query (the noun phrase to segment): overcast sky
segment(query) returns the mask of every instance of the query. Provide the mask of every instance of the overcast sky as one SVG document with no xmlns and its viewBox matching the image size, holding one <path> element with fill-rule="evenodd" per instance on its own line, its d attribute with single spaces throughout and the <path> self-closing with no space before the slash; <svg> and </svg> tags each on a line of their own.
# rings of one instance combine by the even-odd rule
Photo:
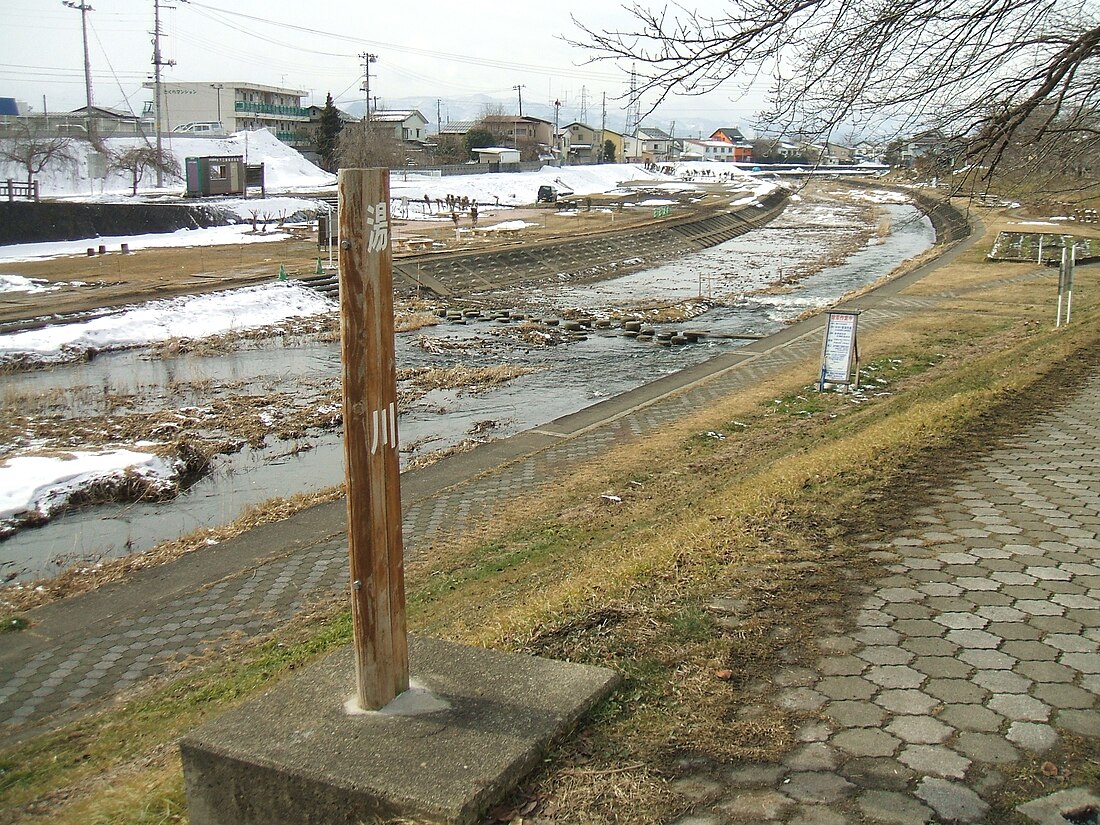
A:
<svg viewBox="0 0 1100 825">
<path fill-rule="evenodd" d="M 483 94 L 518 106 L 517 85 L 523 85 L 524 106 L 562 100 L 562 118 L 576 119 L 586 88 L 590 123 L 599 121 L 601 95 L 607 93 L 609 118 L 621 119 L 624 103 L 614 99 L 630 87 L 628 73 L 607 63 L 585 65 L 590 53 L 563 43 L 561 36 L 581 36 L 570 15 L 597 29 L 629 26 L 630 16 L 616 3 L 593 0 L 558 0 L 538 4 L 525 0 L 423 0 L 383 3 L 351 0 L 172 0 L 173 8 L 162 8 L 162 56 L 177 63 L 163 72 L 167 81 L 247 81 L 306 90 L 305 103 L 323 102 L 327 91 L 344 104 L 362 99 L 361 51 L 378 55 L 371 74 L 371 94 L 384 106 L 391 99 L 417 95 L 456 101 Z M 5 42 L 0 57 L 0 97 L 14 97 L 41 111 L 44 95 L 50 111 L 74 110 L 85 103 L 80 11 L 64 7 L 62 0 L 0 0 L 0 26 Z M 95 9 L 87 15 L 95 104 L 139 112 L 151 94 L 140 87 L 151 75 L 153 0 L 85 0 Z M 647 122 L 667 129 L 669 120 L 702 120 L 750 126 L 759 98 L 738 99 L 737 88 L 704 97 L 680 97 L 665 104 Z M 700 0 L 691 7 L 713 12 L 725 6 L 724 0 Z M 424 113 L 434 123 L 435 111 Z"/>
</svg>

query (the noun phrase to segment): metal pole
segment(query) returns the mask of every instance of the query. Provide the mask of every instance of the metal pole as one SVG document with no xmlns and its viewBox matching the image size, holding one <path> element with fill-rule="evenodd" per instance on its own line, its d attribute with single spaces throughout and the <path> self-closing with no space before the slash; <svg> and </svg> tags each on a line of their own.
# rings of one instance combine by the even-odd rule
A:
<svg viewBox="0 0 1100 825">
<path fill-rule="evenodd" d="M 333 268 L 333 257 L 332 234 L 332 206 L 326 202 L 325 204 L 327 212 L 327 237 L 328 259 L 328 267 L 331 272 Z"/>
<path fill-rule="evenodd" d="M 1069 249 L 1067 279 L 1066 324 L 1070 324 L 1072 305 L 1073 290 L 1075 266 L 1075 242 L 1071 240 Z"/>
<path fill-rule="evenodd" d="M 349 555 L 358 706 L 364 710 L 378 710 L 409 688 L 397 423 L 392 270 L 392 251 L 389 228 L 389 177 L 387 169 L 342 169 L 339 174 L 339 271 Z"/>
<path fill-rule="evenodd" d="M 1063 238 L 1062 256 L 1059 268 L 1057 309 L 1056 320 L 1056 328 L 1061 327 L 1062 323 L 1062 317 L 1063 301 L 1068 264 L 1068 250 L 1065 244 L 1065 238 Z"/>
</svg>

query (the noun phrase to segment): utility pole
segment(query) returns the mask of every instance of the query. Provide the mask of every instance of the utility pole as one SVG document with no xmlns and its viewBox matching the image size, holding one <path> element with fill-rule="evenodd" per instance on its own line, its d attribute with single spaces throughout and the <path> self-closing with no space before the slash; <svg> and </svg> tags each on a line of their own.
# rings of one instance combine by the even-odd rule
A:
<svg viewBox="0 0 1100 825">
<path fill-rule="evenodd" d="M 363 122 L 369 124 L 371 117 L 370 73 L 370 65 L 377 62 L 377 55 L 369 53 L 360 53 L 359 57 L 363 62 L 364 81 L 361 87 L 365 94 L 365 100 L 366 108 Z"/>
<path fill-rule="evenodd" d="M 560 99 L 554 99 L 555 118 L 554 125 L 554 138 L 559 154 L 559 165 L 563 166 L 566 165 L 566 154 L 564 150 L 564 142 L 560 134 L 559 127 L 559 116 L 561 104 Z"/>
<path fill-rule="evenodd" d="M 598 143 L 598 162 L 602 163 L 604 159 L 604 147 L 607 115 L 606 96 L 606 91 L 602 95 L 602 107 L 601 126 Z"/>
<path fill-rule="evenodd" d="M 522 89 L 526 87 L 523 84 L 512 87 L 518 92 L 519 117 L 523 117 L 522 98 Z"/>
<path fill-rule="evenodd" d="M 377 55 L 370 53 L 360 53 L 359 56 L 363 63 L 364 80 L 361 88 L 365 94 L 365 101 L 366 107 L 363 120 L 363 139 L 364 156 L 369 149 L 370 137 L 371 107 L 370 82 L 370 65 L 377 62 Z"/>
<path fill-rule="evenodd" d="M 438 141 L 438 137 L 441 133 L 442 129 L 441 124 L 442 124 L 441 111 L 441 99 L 437 98 L 437 143 Z"/>
<path fill-rule="evenodd" d="M 670 162 L 675 160 L 675 128 L 676 124 L 673 120 L 670 125 L 670 133 L 669 158 Z"/>
<path fill-rule="evenodd" d="M 219 127 L 221 127 L 222 120 L 221 99 L 221 92 L 224 87 L 224 84 L 218 83 L 210 84 L 211 88 L 215 89 L 217 93 L 217 118 L 219 122 Z M 311 100 L 312 98 L 312 91 L 311 93 Z"/>
<path fill-rule="evenodd" d="M 69 0 L 62 0 L 64 6 L 81 11 L 84 60 L 84 68 L 86 91 L 86 127 L 88 134 L 92 137 L 94 128 L 92 114 L 93 98 L 88 39 L 87 22 L 87 13 L 94 10 L 92 6 L 84 2 L 78 4 Z"/>
<path fill-rule="evenodd" d="M 153 59 L 155 83 L 156 139 L 157 162 L 156 175 L 156 184 L 159 189 L 163 186 L 163 152 L 162 143 L 163 109 L 163 97 L 161 67 L 175 65 L 175 61 L 163 59 L 160 49 L 161 26 L 160 21 L 160 7 L 161 0 L 154 0 L 154 8 L 155 12 L 154 21 L 153 43 L 154 47 Z"/>
</svg>

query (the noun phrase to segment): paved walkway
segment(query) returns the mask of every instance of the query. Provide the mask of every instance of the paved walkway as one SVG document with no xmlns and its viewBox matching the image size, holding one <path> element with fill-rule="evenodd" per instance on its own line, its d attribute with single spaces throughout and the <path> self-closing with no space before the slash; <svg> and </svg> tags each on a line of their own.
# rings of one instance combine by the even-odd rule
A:
<svg viewBox="0 0 1100 825">
<path fill-rule="evenodd" d="M 813 669 L 787 669 L 759 688 L 763 713 L 771 701 L 822 716 L 798 734 L 803 743 L 781 766 L 709 766 L 679 788 L 699 801 L 699 811 L 679 825 L 784 820 L 809 825 L 852 821 L 923 822 L 934 817 L 980 822 L 985 813 L 981 796 L 1001 781 L 997 766 L 1053 746 L 1066 731 L 1100 736 L 1095 697 L 1100 690 L 1100 542 L 1100 451 L 1093 423 L 1100 413 L 1100 380 L 949 489 L 890 545 L 870 547 L 889 572 L 869 590 L 851 633 L 851 615 L 823 619 L 823 655 Z M 8 742 L 87 712 L 181 657 L 207 652 L 242 636 L 274 630 L 313 601 L 344 597 L 347 577 L 343 503 L 337 501 L 138 576 L 134 580 L 37 610 L 30 631 L 0 635 L 0 741 Z M 602 454 L 610 445 L 643 435 L 820 351 L 822 320 L 813 318 L 760 342 L 539 428 L 404 477 L 405 533 L 410 554 L 443 533 L 491 516 L 495 506 Z M 899 296 L 900 289 L 923 276 L 920 271 L 859 300 L 863 337 L 913 311 L 922 311 L 960 293 L 915 298 Z"/>
<path fill-rule="evenodd" d="M 1067 734 L 1100 738 L 1100 430 L 1100 379 L 1094 379 L 1069 403 L 995 452 L 916 514 L 913 525 L 889 542 L 865 545 L 885 566 L 885 574 L 869 587 L 856 615 L 824 616 L 818 629 L 821 655 L 812 668 L 788 667 L 755 687 L 762 699 L 750 712 L 767 715 L 769 706 L 804 711 L 818 717 L 798 731 L 799 746 L 780 764 L 711 765 L 678 783 L 679 790 L 701 802 L 695 814 L 678 820 L 676 825 L 715 825 L 782 820 L 793 825 L 838 825 L 865 821 L 917 825 L 931 821 L 988 822 L 984 797 L 1004 782 L 1003 766 L 1047 753 Z"/>
</svg>

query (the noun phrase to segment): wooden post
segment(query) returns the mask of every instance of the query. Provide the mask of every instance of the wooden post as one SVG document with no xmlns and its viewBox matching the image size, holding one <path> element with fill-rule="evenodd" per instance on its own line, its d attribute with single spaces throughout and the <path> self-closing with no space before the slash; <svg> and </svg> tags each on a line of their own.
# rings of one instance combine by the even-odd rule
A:
<svg viewBox="0 0 1100 825">
<path fill-rule="evenodd" d="M 396 383 L 388 170 L 382 169 L 344 169 L 339 172 L 339 274 L 343 377 L 343 400 L 349 548 L 358 702 L 363 710 L 379 710 L 409 686 L 397 428 Z"/>
</svg>

